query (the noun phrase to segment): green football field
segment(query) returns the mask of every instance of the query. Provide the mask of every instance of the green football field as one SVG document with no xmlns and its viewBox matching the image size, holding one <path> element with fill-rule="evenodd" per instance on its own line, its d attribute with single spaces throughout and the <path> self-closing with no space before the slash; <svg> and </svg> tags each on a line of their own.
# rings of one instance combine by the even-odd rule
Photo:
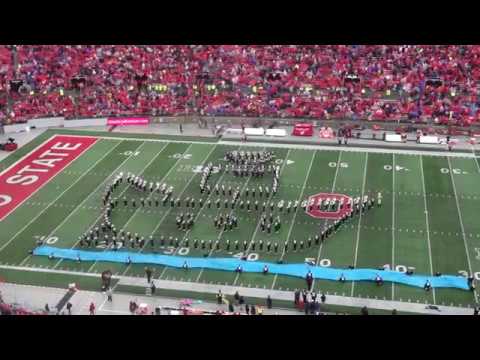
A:
<svg viewBox="0 0 480 360">
<path fill-rule="evenodd" d="M 77 248 L 79 236 L 101 222 L 102 196 L 108 183 L 120 172 L 134 172 L 149 181 L 166 183 L 174 187 L 174 197 L 207 198 L 199 189 L 199 167 L 209 162 L 222 164 L 225 153 L 232 150 L 268 150 L 274 152 L 281 171 L 279 190 L 274 200 L 302 200 L 318 193 L 337 193 L 354 196 L 383 194 L 382 205 L 351 219 L 323 243 L 302 249 L 282 251 L 284 242 L 305 241 L 328 221 L 311 217 L 300 208 L 295 212 L 281 214 L 282 226 L 278 233 L 262 232 L 259 225 L 260 211 L 234 210 L 239 222 L 238 228 L 231 231 L 218 231 L 213 224 L 214 217 L 228 210 L 195 206 L 194 210 L 167 206 L 119 207 L 113 210 L 112 219 L 117 229 L 138 233 L 148 239 L 151 234 L 156 240 L 161 236 L 190 240 L 189 246 L 161 246 L 157 241 L 153 249 L 149 244 L 133 251 L 153 252 L 190 257 L 212 256 L 217 257 L 241 256 L 243 248 L 226 250 L 226 242 L 278 243 L 278 252 L 248 248 L 248 260 L 293 263 L 303 263 L 308 257 L 321 266 L 368 268 L 378 268 L 387 264 L 398 272 L 414 266 L 416 274 L 464 275 L 470 273 L 480 280 L 480 223 L 477 218 L 480 207 L 480 168 L 476 157 L 444 156 L 375 152 L 303 149 L 299 146 L 266 148 L 247 143 L 241 146 L 199 141 L 159 139 L 136 134 L 135 139 L 102 133 L 102 138 L 51 180 L 0 223 L 0 278 L 2 273 L 1 265 L 97 273 L 110 269 L 115 275 L 144 276 L 144 265 L 58 260 L 29 255 L 37 240 L 42 239 L 52 246 L 64 248 Z M 379 286 L 368 282 L 342 283 L 316 279 L 313 287 L 319 291 L 338 295 L 466 307 L 475 304 L 477 293 L 456 289 L 435 289 L 431 291 L 390 283 Z M 305 279 L 283 276 L 215 271 L 204 269 L 186 270 L 154 266 L 155 278 L 184 281 L 286 290 L 305 289 Z M 266 175 L 262 178 L 239 177 L 221 171 L 213 173 L 208 183 L 242 188 L 271 185 L 272 179 Z M 59 131 L 49 131 L 0 163 L 2 171 L 40 143 Z M 187 233 L 176 228 L 176 215 L 186 211 L 194 212 L 195 224 Z M 193 239 L 219 241 L 221 249 L 193 248 Z M 128 198 L 139 198 L 139 194 L 124 182 L 116 192 Z M 96 134 L 83 131 L 79 135 Z M 209 199 L 217 198 L 212 191 Z M 25 272 L 20 276 L 29 277 L 29 273 Z"/>
</svg>

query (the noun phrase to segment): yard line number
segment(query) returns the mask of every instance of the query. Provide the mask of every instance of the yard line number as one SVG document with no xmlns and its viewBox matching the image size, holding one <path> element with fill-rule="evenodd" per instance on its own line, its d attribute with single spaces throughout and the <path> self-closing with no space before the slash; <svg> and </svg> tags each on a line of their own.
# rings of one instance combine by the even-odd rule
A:
<svg viewBox="0 0 480 360">
<path fill-rule="evenodd" d="M 331 265 L 331 261 L 332 260 L 324 258 L 326 259 L 322 259 L 319 261 L 319 265 L 322 267 L 330 267 Z M 305 263 L 316 265 L 316 258 L 305 258 Z"/>
<path fill-rule="evenodd" d="M 343 168 L 348 168 L 349 166 L 349 164 L 345 162 L 341 162 L 340 161 L 339 166 Z M 336 168 L 337 166 L 337 162 L 329 162 L 329 167 Z"/>
<path fill-rule="evenodd" d="M 126 152 L 122 153 L 123 155 L 128 156 L 138 156 L 140 153 L 140 151 L 124 151 Z"/>
<path fill-rule="evenodd" d="M 394 270 L 401 273 L 406 273 L 408 269 L 415 270 L 415 267 L 408 267 L 404 265 L 396 265 Z M 391 266 L 390 264 L 386 264 L 382 267 L 386 270 L 392 270 Z"/>
<path fill-rule="evenodd" d="M 460 270 L 458 273 L 462 276 L 466 277 L 467 278 L 469 277 L 469 273 L 468 272 L 464 270 Z M 478 281 L 480 281 L 480 272 L 475 272 L 474 274 L 473 272 L 473 277 Z"/>
<path fill-rule="evenodd" d="M 176 254 L 176 255 L 185 256 L 189 253 L 189 248 L 185 247 L 180 247 L 182 248 L 179 248 L 177 253 Z M 163 250 L 163 254 L 168 255 L 173 255 L 175 252 L 175 247 L 171 246 L 167 247 Z"/>
<path fill-rule="evenodd" d="M 179 159 L 190 160 L 192 158 L 192 154 L 175 153 L 169 157 L 175 159 Z"/>
<path fill-rule="evenodd" d="M 39 236 L 41 237 L 36 237 L 40 239 L 39 240 L 43 241 L 47 244 L 51 245 L 56 243 L 58 241 L 58 237 L 56 236 L 52 236 L 48 237 L 44 236 Z"/>
<path fill-rule="evenodd" d="M 452 173 L 455 174 L 468 174 L 468 172 L 462 170 L 457 168 L 452 168 Z M 441 168 L 440 171 L 443 174 L 449 174 L 450 172 L 449 168 Z"/>
<path fill-rule="evenodd" d="M 256 261 L 260 258 L 259 257 L 258 253 L 249 253 L 246 260 L 249 261 Z M 233 257 L 238 258 L 242 258 L 244 255 L 244 253 L 242 252 L 236 254 L 234 254 Z"/>
</svg>

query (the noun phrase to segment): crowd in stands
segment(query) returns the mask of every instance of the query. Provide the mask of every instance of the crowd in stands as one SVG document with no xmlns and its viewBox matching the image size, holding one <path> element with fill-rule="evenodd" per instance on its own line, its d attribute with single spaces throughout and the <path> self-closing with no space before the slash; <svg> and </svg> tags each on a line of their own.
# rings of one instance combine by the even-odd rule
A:
<svg viewBox="0 0 480 360">
<path fill-rule="evenodd" d="M 85 117 L 141 114 L 156 115 L 178 115 L 188 113 L 212 116 L 226 115 L 326 119 L 339 118 L 375 120 L 396 120 L 431 121 L 442 124 L 466 125 L 480 120 L 478 82 L 480 78 L 480 46 L 432 45 L 412 46 L 360 45 L 356 46 L 334 45 L 291 46 L 281 45 L 255 46 L 236 45 L 88 46 L 23 46 L 0 46 L 0 118 L 21 121 L 28 118 L 48 116 Z M 22 89 L 17 93 L 9 90 L 9 80 L 23 80 Z M 12 103 L 7 113 L 7 93 Z"/>
</svg>

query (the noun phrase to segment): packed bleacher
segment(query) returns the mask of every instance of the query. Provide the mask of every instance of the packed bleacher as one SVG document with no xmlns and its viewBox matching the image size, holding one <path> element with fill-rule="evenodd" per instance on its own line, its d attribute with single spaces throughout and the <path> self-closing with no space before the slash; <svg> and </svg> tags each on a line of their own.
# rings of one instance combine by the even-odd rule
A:
<svg viewBox="0 0 480 360">
<path fill-rule="evenodd" d="M 188 113 L 213 116 L 231 115 L 240 116 L 318 119 L 359 119 L 393 121 L 403 119 L 419 122 L 447 123 L 464 126 L 480 120 L 477 83 L 480 79 L 480 46 L 414 46 L 370 45 L 349 46 L 339 45 L 291 46 L 279 45 L 257 46 L 231 45 L 93 46 L 22 46 L 0 46 L 0 117 L 3 121 L 20 122 L 30 118 L 54 116 L 79 117 L 130 115 L 178 115 Z M 19 91 L 11 91 L 10 80 L 22 80 Z"/>
</svg>

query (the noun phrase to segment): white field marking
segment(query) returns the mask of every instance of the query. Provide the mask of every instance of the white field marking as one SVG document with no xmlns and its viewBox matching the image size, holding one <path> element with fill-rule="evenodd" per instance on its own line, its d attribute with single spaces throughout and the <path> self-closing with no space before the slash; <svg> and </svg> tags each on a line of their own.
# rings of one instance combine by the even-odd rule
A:
<svg viewBox="0 0 480 360">
<path fill-rule="evenodd" d="M 163 222 L 170 213 L 172 209 L 172 207 L 170 207 L 165 213 L 158 223 L 154 230 L 152 231 L 151 235 L 153 235 L 158 229 Z M 179 195 L 180 199 L 181 197 L 187 189 L 193 180 L 197 176 L 193 175 L 190 179 L 185 186 Z M 205 158 L 202 162 L 203 163 L 208 159 L 211 154 L 217 147 L 218 146 L 213 146 L 211 150 L 208 153 Z M 128 271 L 131 265 L 129 264 L 121 275 L 122 276 L 124 276 Z M 146 241 L 144 245 L 141 250 L 140 248 L 140 253 L 142 252 L 147 244 L 147 242 Z M 175 165 L 169 170 L 169 172 L 174 168 L 175 168 L 178 163 L 179 159 Z M 163 274 L 167 267 L 165 266 L 164 270 L 162 271 L 162 275 Z M 185 153 L 188 149 L 188 147 L 185 151 Z"/>
<path fill-rule="evenodd" d="M 361 224 L 362 216 L 363 212 L 360 212 L 359 217 L 359 219 L 357 229 L 357 236 L 355 249 L 354 262 L 353 266 L 356 268 L 358 256 L 358 251 L 360 236 Z M 361 194 L 362 200 L 364 195 L 366 182 L 366 178 L 368 161 L 368 152 L 366 155 L 365 162 L 363 180 Z M 355 281 L 352 281 L 351 296 L 352 298 L 354 295 L 354 289 Z"/>
<path fill-rule="evenodd" d="M 50 202 L 48 206 L 41 211 L 34 217 L 21 229 L 7 242 L 0 248 L 0 252 L 7 246 L 20 234 L 35 221 L 49 208 L 68 191 L 75 185 L 93 168 L 112 152 L 116 148 L 123 142 L 119 142 L 116 146 L 114 146 L 111 150 L 107 152 L 84 172 L 84 174 L 79 177 L 69 186 L 52 201 Z M 76 160 L 80 158 L 79 156 Z"/>
<path fill-rule="evenodd" d="M 392 174 L 392 207 L 392 258 L 392 268 L 394 268 L 395 264 L 395 172 L 396 174 L 395 154 L 393 154 L 392 157 L 392 165 L 393 169 Z M 395 292 L 395 284 L 396 283 L 392 282 L 392 300 L 394 300 Z"/>
<path fill-rule="evenodd" d="M 178 158 L 176 162 L 175 162 L 164 176 L 160 181 L 161 182 L 162 182 L 167 178 L 170 173 L 177 165 L 182 158 Z M 140 206 L 132 215 L 128 220 L 121 228 L 126 229 L 126 226 L 132 219 L 135 216 L 136 212 L 140 210 Z M 154 157 L 154 159 L 147 164 L 141 172 L 143 175 L 143 173 L 146 169 L 160 153 Z M 98 261 L 95 261 L 92 265 L 86 272 L 90 272 L 94 267 Z M 187 147 L 183 153 L 185 153 L 191 146 L 191 145 Z M 147 200 L 149 199 L 152 194 L 151 192 L 146 199 Z M 107 249 L 102 250 L 106 252 Z M 123 191 L 120 195 L 120 197 L 123 193 Z"/>
<path fill-rule="evenodd" d="M 100 220 L 104 214 L 103 211 L 92 223 L 87 229 L 86 232 L 90 231 Z M 103 184 L 108 180 L 112 178 L 115 172 L 117 172 L 120 167 L 129 159 L 133 156 L 131 155 L 119 165 L 103 183 Z M 121 197 L 131 186 L 132 185 L 127 185 L 119 194 L 118 196 Z M 55 265 L 52 269 L 56 269 L 60 264 L 63 260 L 64 259 L 60 259 Z M 168 145 L 167 143 L 154 158 L 158 156 Z M 75 248 L 78 245 L 79 241 L 77 241 L 72 245 L 71 249 Z M 151 162 L 151 161 L 141 170 L 142 174 L 143 172 L 148 166 Z M 95 193 L 102 184 L 101 185 L 91 194 Z M 141 147 L 144 143 L 137 148 L 137 149 Z"/>
<path fill-rule="evenodd" d="M 248 245 L 247 249 L 244 254 L 244 255 L 248 255 L 250 249 L 250 245 L 255 238 L 257 233 L 260 226 L 260 221 L 257 221 L 257 225 L 253 234 Z M 282 174 L 286 164 L 288 163 L 287 159 L 290 153 L 291 149 L 289 149 L 285 157 L 285 161 L 284 161 L 280 170 L 280 174 Z M 268 198 L 269 202 L 274 194 L 270 194 Z"/>
<path fill-rule="evenodd" d="M 246 186 L 249 182 L 251 178 L 250 176 L 242 185 L 242 188 L 240 193 L 243 192 Z M 202 274 L 203 274 L 204 268 L 201 268 L 201 269 L 195 281 L 198 282 Z M 222 229 L 219 234 L 216 240 L 220 240 L 221 237 L 223 233 L 223 229 Z M 220 178 L 216 183 L 217 184 L 221 182 L 219 181 L 223 178 L 226 173 L 225 171 Z M 160 280 L 166 271 L 166 267 L 162 272 L 161 276 L 159 278 Z M 214 250 L 213 246 L 208 255 L 210 257 Z M 212 194 L 213 196 L 213 192 L 208 196 L 207 200 L 209 199 Z M 233 209 L 229 214 L 233 214 Z M 203 210 L 201 208 L 200 212 Z M 239 149 L 238 147 L 237 150 Z M 198 213 L 197 216 L 199 215 Z M 175 252 L 177 251 L 176 249 Z"/>
<path fill-rule="evenodd" d="M 423 164 L 423 157 L 420 156 L 420 160 L 421 174 L 423 190 L 424 205 L 425 211 L 426 228 L 427 236 L 427 240 L 429 255 L 430 270 L 432 277 L 433 275 L 433 264 L 431 246 L 430 236 L 429 221 L 428 209 L 427 207 L 426 192 L 424 175 Z M 434 306 L 436 303 L 436 296 L 435 289 L 433 286 L 432 291 Z"/>
<path fill-rule="evenodd" d="M 392 154 L 392 153 L 408 155 L 420 155 L 456 157 L 471 158 L 473 157 L 471 153 L 467 152 L 457 153 L 417 149 L 418 150 L 376 148 L 373 146 L 370 148 L 364 147 L 346 146 L 348 147 L 334 145 L 328 146 L 324 145 L 304 144 L 280 143 L 267 143 L 257 142 L 245 143 L 234 141 L 221 141 L 217 142 L 221 145 L 228 145 L 226 144 L 234 145 L 253 146 L 278 147 L 276 148 L 285 147 L 295 149 L 302 149 L 319 150 L 334 151 L 355 152 L 364 152 L 384 154 Z"/>
<path fill-rule="evenodd" d="M 257 221 L 256 227 L 245 252 L 244 253 L 247 257 L 250 249 L 250 245 L 254 240 L 260 226 L 260 221 Z M 287 162 L 288 161 L 286 161 L 289 155 L 291 150 L 289 148 L 286 155 L 281 168 L 280 173 L 282 173 L 284 169 Z M 238 272 L 233 282 L 233 286 L 235 286 L 237 282 L 240 275 Z M 274 194 L 270 193 L 268 200 L 272 200 L 273 195 Z"/>
<path fill-rule="evenodd" d="M 452 170 L 450 158 L 447 158 L 447 159 L 449 166 L 452 183 L 455 197 L 458 214 L 462 232 L 467 258 L 468 265 L 470 274 L 474 275 L 473 274 L 470 258 L 468 245 L 467 242 L 465 230 L 462 217 L 458 199 L 454 179 L 454 177 L 452 173 Z M 475 301 L 478 302 L 478 295 L 475 289 L 474 292 Z"/>
<path fill-rule="evenodd" d="M 311 160 L 305 179 L 301 192 L 300 191 L 299 202 L 303 198 L 308 178 L 309 178 L 313 163 L 316 156 L 317 151 L 314 151 L 312 155 Z M 285 243 L 288 243 L 295 223 L 296 218 L 298 213 L 301 208 L 300 203 L 299 203 L 296 211 L 291 222 L 288 234 L 287 233 L 287 238 Z M 270 289 L 274 289 L 275 284 L 278 277 L 277 273 L 275 275 Z M 281 256 L 282 260 L 285 254 L 285 246 L 283 246 L 283 250 Z"/>
<path fill-rule="evenodd" d="M 372 148 L 354 147 L 350 146 L 346 147 L 334 145 L 329 146 L 321 145 L 300 144 L 286 143 L 270 143 L 254 142 L 252 141 L 245 143 L 238 141 L 229 141 L 221 140 L 217 142 L 186 140 L 162 139 L 149 139 L 122 137 L 77 135 L 71 135 L 65 134 L 65 136 L 88 137 L 94 137 L 107 140 L 126 140 L 137 141 L 160 142 L 206 144 L 215 145 L 238 146 L 242 146 L 247 147 L 252 146 L 272 148 L 285 148 L 311 150 L 341 151 L 348 152 L 365 152 L 385 154 L 393 154 L 391 153 L 410 155 L 425 155 L 443 157 L 450 157 L 471 158 L 475 156 L 468 152 L 462 153 L 457 153 L 417 149 L 419 150 L 387 149 L 383 148 L 379 149 L 372 146 Z"/>
<path fill-rule="evenodd" d="M 474 161 L 475 161 L 479 174 L 480 172 L 480 166 L 478 162 L 477 156 L 476 156 L 474 147 L 475 146 L 471 145 L 471 149 Z"/>
<path fill-rule="evenodd" d="M 341 160 L 342 151 L 340 151 L 338 156 L 337 163 L 337 167 L 335 173 L 334 178 L 331 189 L 331 193 L 335 193 L 335 189 L 336 183 L 338 176 Z M 323 246 L 323 242 L 321 242 L 318 253 L 316 261 L 316 265 L 320 263 L 321 254 Z M 315 282 L 315 278 L 313 278 L 312 285 L 311 289 L 314 289 Z M 327 223 L 328 220 L 324 220 L 324 228 Z"/>
<path fill-rule="evenodd" d="M 62 222 L 45 237 L 47 239 L 50 237 L 63 226 L 72 215 L 77 212 L 88 199 L 95 194 L 96 194 L 100 187 L 104 185 L 107 181 L 111 179 L 112 175 L 110 175 L 100 184 L 98 185 L 96 189 L 89 194 L 83 201 L 76 206 Z M 131 156 L 128 156 L 112 173 L 112 174 L 116 172 Z M 29 255 L 18 265 L 21 266 L 33 255 Z M 59 265 L 62 259 L 60 259 L 60 262 L 56 264 L 54 268 Z M 143 146 L 143 142 L 137 149 L 138 149 Z"/>
<path fill-rule="evenodd" d="M 71 166 L 74 162 L 80 158 L 94 145 L 98 143 L 97 141 L 92 143 L 85 148 L 82 153 L 78 155 L 76 159 L 75 159 L 65 166 L 63 170 L 52 176 L 44 183 L 36 189 L 30 194 L 22 201 L 13 208 L 10 212 L 0 219 L 0 223 L 2 221 L 10 215 L 14 213 L 17 209 L 27 201 L 32 198 L 35 194 L 46 186 L 50 182 L 60 174 L 66 169 Z M 62 135 L 54 135 L 48 139 L 24 156 L 19 160 L 14 163 L 0 173 L 0 177 L 9 170 L 15 166 L 33 153 L 46 143 L 56 137 Z"/>
<path fill-rule="evenodd" d="M 146 170 L 160 155 L 163 151 L 168 145 L 167 143 L 156 155 L 152 157 L 152 158 L 144 167 L 140 172 L 141 176 Z M 126 223 L 121 227 L 125 229 L 127 225 L 132 219 L 140 209 L 140 204 L 139 206 L 130 217 Z M 120 198 L 127 189 L 131 187 L 130 186 L 129 184 L 120 194 L 117 198 Z M 94 261 L 94 262 L 91 266 L 87 271 L 88 272 L 89 272 L 93 269 L 97 262 L 98 261 Z M 102 213 L 98 219 L 97 217 L 97 219 L 91 227 L 92 227 L 101 219 Z M 153 194 L 153 192 L 151 192 L 146 199 L 147 201 Z M 169 174 L 171 169 L 170 169 L 165 176 L 165 177 Z M 180 159 L 178 159 L 174 166 L 172 168 L 177 164 Z M 78 240 L 74 245 L 73 247 L 75 247 L 78 242 Z M 107 247 L 102 251 L 106 251 L 108 249 Z"/>
</svg>

